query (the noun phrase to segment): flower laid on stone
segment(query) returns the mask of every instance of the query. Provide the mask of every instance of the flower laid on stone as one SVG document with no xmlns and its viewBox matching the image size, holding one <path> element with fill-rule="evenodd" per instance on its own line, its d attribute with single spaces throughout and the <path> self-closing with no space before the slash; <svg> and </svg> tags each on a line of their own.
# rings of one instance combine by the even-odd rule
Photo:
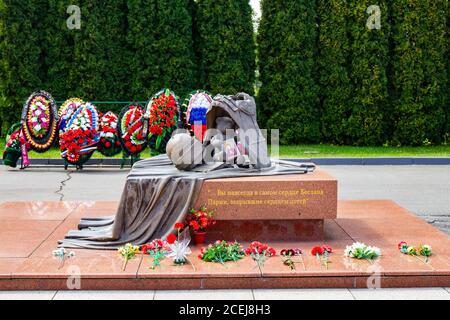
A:
<svg viewBox="0 0 450 320">
<path fill-rule="evenodd" d="M 322 265 L 326 267 L 326 269 L 328 269 L 329 259 L 330 254 L 334 251 L 332 249 L 330 246 L 326 245 L 321 245 L 323 246 L 316 246 L 312 248 L 311 253 L 314 256 L 316 256 L 317 260 L 321 262 Z"/>
<path fill-rule="evenodd" d="M 128 242 L 125 246 L 118 248 L 118 252 L 121 257 L 122 257 L 124 261 L 123 265 L 122 270 L 125 271 L 128 261 L 134 258 L 136 254 L 140 251 L 139 248 L 139 246 L 135 246 L 129 243 Z"/>
<path fill-rule="evenodd" d="M 420 255 L 425 257 L 425 261 L 422 262 L 428 263 L 429 259 L 429 258 L 432 254 L 432 249 L 430 245 L 421 245 L 417 248 L 413 246 L 409 246 L 405 241 L 401 241 L 398 245 L 398 248 L 400 252 L 404 254 L 409 255 L 416 257 L 421 261 L 423 261 L 421 259 L 416 256 Z"/>
<path fill-rule="evenodd" d="M 206 262 L 224 263 L 230 261 L 236 261 L 243 258 L 245 254 L 243 250 L 241 245 L 237 242 L 228 242 L 224 240 L 219 240 L 212 244 L 208 245 L 206 248 L 202 248 L 199 257 L 202 260 Z"/>
<path fill-rule="evenodd" d="M 178 235 L 172 233 L 168 235 L 167 240 L 168 245 L 170 250 L 168 252 L 167 256 L 173 258 L 174 263 L 177 265 L 183 265 L 188 262 L 187 255 L 191 254 L 191 250 L 189 246 L 191 239 L 189 229 L 188 227 L 183 229 L 180 223 L 176 223 L 174 227 L 177 231 Z"/>
<path fill-rule="evenodd" d="M 294 249 L 282 249 L 280 252 L 283 262 L 284 265 L 288 266 L 292 270 L 296 270 L 295 264 L 299 262 L 294 261 L 292 257 L 299 257 L 301 261 L 299 261 L 302 265 L 304 270 L 306 271 L 306 267 L 303 260 L 303 255 L 302 257 L 303 252 L 301 249 L 297 248 L 292 248 Z"/>
<path fill-rule="evenodd" d="M 250 255 L 257 263 L 259 267 L 263 267 L 265 262 L 268 258 L 276 255 L 276 253 L 275 249 L 267 245 L 257 241 L 253 241 L 248 248 L 244 251 L 246 255 Z"/>
<path fill-rule="evenodd" d="M 344 252 L 344 256 L 356 259 L 365 259 L 371 262 L 371 260 L 378 258 L 381 254 L 381 250 L 378 248 L 373 246 L 369 246 L 363 243 L 358 242 L 354 242 L 351 246 L 347 246 Z"/>
<path fill-rule="evenodd" d="M 168 242 L 165 241 L 161 239 L 156 239 L 151 242 L 143 245 L 141 246 L 140 250 L 143 254 L 147 254 L 151 256 L 153 260 L 152 264 L 151 269 L 155 269 L 156 267 L 160 266 L 160 261 L 166 256 L 170 249 L 169 246 Z"/>
<path fill-rule="evenodd" d="M 68 252 L 64 249 L 66 248 L 58 248 L 52 252 L 52 255 L 60 260 L 60 264 L 58 269 L 61 269 L 64 265 L 66 259 L 69 259 L 75 256 L 75 252 L 72 251 Z"/>
</svg>

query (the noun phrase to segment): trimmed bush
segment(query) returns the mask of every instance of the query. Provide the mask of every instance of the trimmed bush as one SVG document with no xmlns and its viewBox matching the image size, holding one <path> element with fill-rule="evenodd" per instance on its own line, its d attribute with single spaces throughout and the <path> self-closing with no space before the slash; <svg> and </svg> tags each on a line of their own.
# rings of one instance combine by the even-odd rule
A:
<svg viewBox="0 0 450 320">
<path fill-rule="evenodd" d="M 244 91 L 250 94 L 254 94 L 255 68 L 255 48 L 253 32 L 252 11 L 248 0 L 200 0 L 197 2 L 196 27 L 198 35 L 196 39 L 200 64 L 200 86 L 204 89 L 213 93 L 233 94 Z"/>
<path fill-rule="evenodd" d="M 261 86 L 259 93 L 258 106 L 260 110 L 260 118 L 263 126 L 274 129 L 280 129 L 281 143 L 286 144 L 293 144 L 318 142 L 320 138 L 320 125 L 318 115 L 318 102 L 317 87 L 314 79 L 317 29 L 316 20 L 315 1 L 307 0 L 290 0 L 281 2 L 268 0 L 262 0 L 262 15 L 258 35 L 258 58 Z"/>
<path fill-rule="evenodd" d="M 320 93 L 321 127 L 323 139 L 329 142 L 340 144 L 351 144 L 352 138 L 348 131 L 348 120 L 352 110 L 351 98 L 352 94 L 352 87 L 350 83 L 349 70 L 350 42 L 347 33 L 347 23 L 348 11 L 347 2 L 340 0 L 318 0 L 317 9 L 319 30 L 318 35 L 317 74 Z"/>
<path fill-rule="evenodd" d="M 70 71 L 70 80 L 76 82 L 75 95 L 88 101 L 101 100 L 120 100 L 128 98 L 128 67 L 124 59 L 125 37 L 126 10 L 124 0 L 84 0 L 81 5 L 81 29 L 74 33 L 74 67 Z"/>
<path fill-rule="evenodd" d="M 9 127 L 19 119 L 20 119 L 23 103 L 32 92 L 41 89 L 41 78 L 44 71 L 42 67 L 42 55 L 39 31 L 42 30 L 41 19 L 44 18 L 46 1 L 40 0 L 21 1 L 5 0 L 0 0 L 0 118 L 2 118 L 4 127 Z"/>
<path fill-rule="evenodd" d="M 128 0 L 128 32 L 127 41 L 130 48 L 129 63 L 131 71 L 131 76 L 129 80 L 131 84 L 130 94 L 136 99 L 145 100 L 164 87 L 169 87 L 182 97 L 196 87 L 195 65 L 192 30 L 193 26 L 191 14 L 192 6 L 192 0 L 178 0 L 174 1 L 164 0 Z"/>
<path fill-rule="evenodd" d="M 392 78 L 395 127 L 393 142 L 400 145 L 420 145 L 432 143 L 440 143 L 444 134 L 446 124 L 445 119 L 446 98 L 448 93 L 447 80 L 448 82 L 446 51 L 448 40 L 446 33 L 447 9 L 448 1 L 443 0 L 429 1 L 417 1 L 399 0 L 392 2 L 394 54 L 392 58 L 392 67 L 393 73 Z"/>
<path fill-rule="evenodd" d="M 388 93 L 388 79 L 386 71 L 389 60 L 389 46 L 390 26 L 388 20 L 388 13 L 387 0 L 381 0 L 376 2 L 381 10 L 381 29 L 369 29 L 366 25 L 369 15 L 366 11 L 368 7 L 372 5 L 374 1 L 366 0 L 351 0 L 347 2 L 349 6 L 348 25 L 351 44 L 350 68 L 350 76 L 352 88 L 352 111 L 348 120 L 347 133 L 352 139 L 352 144 L 359 145 L 379 145 L 384 143 L 389 139 L 391 130 L 390 121 L 390 107 Z"/>
</svg>

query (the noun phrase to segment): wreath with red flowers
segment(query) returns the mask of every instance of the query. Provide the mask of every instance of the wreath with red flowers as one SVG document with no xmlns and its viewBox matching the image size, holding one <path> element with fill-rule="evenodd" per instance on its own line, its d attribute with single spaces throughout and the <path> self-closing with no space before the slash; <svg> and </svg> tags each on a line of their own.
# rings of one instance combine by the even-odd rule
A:
<svg viewBox="0 0 450 320">
<path fill-rule="evenodd" d="M 100 140 L 97 147 L 99 151 L 102 155 L 110 157 L 120 153 L 122 149 L 121 144 L 118 137 L 118 116 L 111 111 L 109 111 L 100 117 L 99 128 Z"/>
<path fill-rule="evenodd" d="M 146 121 L 144 116 L 145 112 L 143 106 L 136 104 L 132 104 L 122 109 L 118 119 L 118 137 L 124 152 L 124 157 L 133 156 L 131 157 L 139 158 L 139 154 L 146 148 L 146 137 L 144 133 L 145 129 L 145 123 Z"/>
<path fill-rule="evenodd" d="M 59 119 L 56 104 L 52 96 L 47 91 L 39 91 L 34 93 L 29 97 L 22 110 L 22 127 L 23 133 L 32 150 L 42 153 L 50 149 L 56 139 L 56 133 Z"/>
<path fill-rule="evenodd" d="M 96 149 L 100 138 L 98 131 L 98 123 L 99 119 L 97 110 L 95 106 L 89 103 L 84 103 L 77 108 L 72 114 L 65 125 L 64 129 L 60 133 L 60 144 L 61 156 L 70 164 L 81 166 L 88 161 Z"/>
<path fill-rule="evenodd" d="M 201 90 L 197 90 L 192 92 L 185 98 L 181 108 L 182 121 L 184 125 L 198 140 L 203 141 L 203 139 L 207 129 L 206 116 L 207 111 L 210 107 L 213 100 L 211 96 L 208 92 Z"/>
<path fill-rule="evenodd" d="M 169 89 L 163 89 L 154 95 L 149 101 L 147 105 L 147 114 L 149 118 L 149 146 L 153 154 L 161 153 L 165 153 L 167 142 L 170 140 L 171 134 L 177 127 L 179 118 L 180 110 L 178 99 L 173 91 Z"/>
<path fill-rule="evenodd" d="M 20 122 L 13 125 L 8 131 L 6 137 L 6 143 L 3 155 L 3 164 L 14 168 L 17 166 L 17 162 L 21 156 L 21 151 L 22 145 L 26 144 L 27 148 L 29 148 L 29 143 L 26 142 L 25 137 L 21 133 L 22 124 Z"/>
</svg>

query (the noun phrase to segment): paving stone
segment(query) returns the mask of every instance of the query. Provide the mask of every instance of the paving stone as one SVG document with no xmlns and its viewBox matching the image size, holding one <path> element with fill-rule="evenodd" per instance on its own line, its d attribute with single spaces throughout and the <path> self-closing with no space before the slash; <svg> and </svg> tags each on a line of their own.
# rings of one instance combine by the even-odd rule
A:
<svg viewBox="0 0 450 320">
<path fill-rule="evenodd" d="M 53 300 L 153 300 L 155 292 L 153 290 L 149 291 L 78 291 L 74 290 L 72 291 L 58 291 L 55 296 Z"/>
<path fill-rule="evenodd" d="M 56 292 L 57 291 L 0 291 L 0 300 L 52 300 Z"/>
<path fill-rule="evenodd" d="M 380 288 L 382 289 L 350 289 L 350 291 L 357 300 L 450 300 L 450 294 L 443 288 L 384 288 L 386 289 Z"/>
<path fill-rule="evenodd" d="M 354 299 L 352 295 L 348 289 L 269 289 L 254 289 L 253 292 L 256 300 L 352 300 Z"/>
<path fill-rule="evenodd" d="M 155 291 L 155 300 L 217 300 L 253 300 L 253 295 L 251 289 L 246 289 L 242 290 L 187 290 L 165 291 Z"/>
</svg>

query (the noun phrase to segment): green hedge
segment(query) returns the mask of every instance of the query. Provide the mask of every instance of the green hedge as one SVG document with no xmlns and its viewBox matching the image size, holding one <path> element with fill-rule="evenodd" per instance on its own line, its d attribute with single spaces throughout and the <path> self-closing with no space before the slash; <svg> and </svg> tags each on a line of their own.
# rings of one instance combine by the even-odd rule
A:
<svg viewBox="0 0 450 320">
<path fill-rule="evenodd" d="M 19 118 L 23 101 L 35 90 L 46 89 L 59 101 L 74 96 L 90 100 L 145 100 L 162 87 L 170 87 L 180 96 L 200 87 L 215 93 L 254 92 L 256 59 L 259 67 L 258 116 L 261 127 L 281 129 L 283 143 L 328 142 L 338 144 L 367 145 L 417 145 L 450 142 L 448 23 L 449 19 L 448 2 L 444 0 L 429 1 L 347 0 L 262 0 L 262 16 L 255 46 L 251 9 L 247 0 L 80 0 L 76 3 L 82 10 L 81 30 L 68 30 L 66 8 L 73 3 L 69 0 L 34 0 L 26 1 L 0 0 L 0 126 L 3 130 Z M 365 10 L 374 3 L 381 7 L 381 29 L 370 30 L 365 26 L 369 15 Z M 105 111 L 111 106 L 101 106 L 100 110 Z M 115 112 L 122 106 L 112 106 Z"/>
<path fill-rule="evenodd" d="M 281 142 L 292 144 L 318 142 L 320 138 L 320 125 L 318 115 L 318 89 L 315 79 L 315 69 L 316 39 L 317 35 L 315 1 L 309 0 L 294 0 L 280 1 L 262 0 L 262 14 L 258 36 L 258 58 L 261 86 L 258 100 L 262 125 L 281 130 Z"/>
<path fill-rule="evenodd" d="M 446 117 L 445 113 L 446 101 L 448 75 L 446 69 L 446 51 L 448 44 L 448 39 L 446 33 L 447 11 L 448 1 L 444 0 L 426 1 L 419 1 L 397 0 L 392 3 L 393 23 L 394 27 L 393 32 L 394 54 L 392 60 L 393 77 L 392 77 L 395 130 L 393 137 L 393 143 L 419 145 L 442 142 L 443 134 L 446 124 Z"/>
<path fill-rule="evenodd" d="M 196 11 L 196 29 L 197 33 L 196 42 L 198 49 L 200 68 L 200 87 L 213 93 L 234 94 L 241 91 L 254 94 L 255 66 L 255 47 L 253 34 L 252 11 L 248 0 L 198 0 Z"/>
<path fill-rule="evenodd" d="M 348 7 L 346 2 L 341 0 L 318 0 L 317 8 L 319 29 L 317 47 L 318 45 L 317 64 L 317 82 L 319 86 L 320 96 L 321 130 L 323 139 L 332 143 L 341 144 L 350 144 L 352 141 L 352 137 L 348 132 L 348 120 L 352 110 L 351 98 L 352 96 L 352 87 L 350 83 L 349 65 L 350 41 L 347 31 L 347 27 Z"/>
<path fill-rule="evenodd" d="M 41 88 L 42 84 L 42 80 L 45 76 L 42 63 L 42 49 L 40 43 L 41 37 L 39 31 L 42 30 L 42 21 L 44 17 L 46 1 L 38 0 L 23 1 L 5 0 L 0 0 L 0 114 L 5 128 L 20 119 L 23 101 L 34 91 Z"/>
</svg>

